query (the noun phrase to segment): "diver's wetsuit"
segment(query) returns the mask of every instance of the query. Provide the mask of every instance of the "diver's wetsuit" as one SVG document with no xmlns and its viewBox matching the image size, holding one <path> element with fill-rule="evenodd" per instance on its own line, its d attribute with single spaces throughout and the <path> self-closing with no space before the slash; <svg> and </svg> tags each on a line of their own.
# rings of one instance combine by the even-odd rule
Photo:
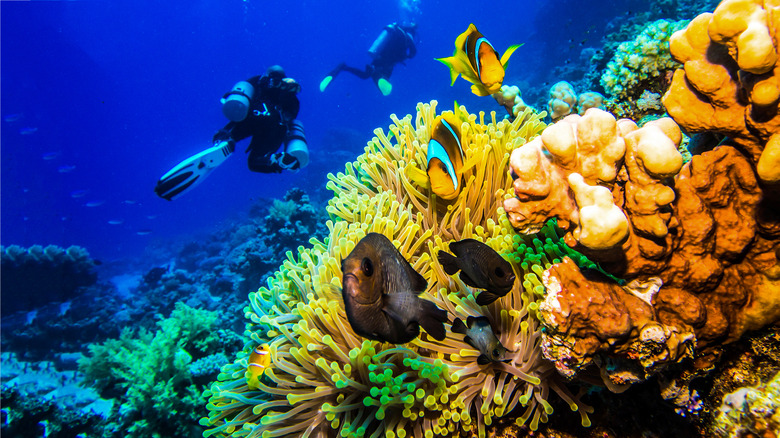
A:
<svg viewBox="0 0 780 438">
<path fill-rule="evenodd" d="M 255 92 L 251 100 L 249 112 L 246 118 L 239 122 L 230 122 L 214 135 L 213 142 L 229 140 L 234 144 L 252 135 L 249 147 L 248 166 L 253 172 L 272 173 L 278 173 L 282 171 L 282 167 L 272 157 L 286 139 L 292 123 L 298 115 L 300 104 L 296 94 L 299 89 L 296 82 L 294 87 L 287 83 L 263 75 L 253 77 L 247 80 L 254 88 Z"/>
<path fill-rule="evenodd" d="M 362 79 L 372 78 L 376 83 L 380 78 L 389 79 L 396 64 L 412 58 L 416 55 L 416 47 L 414 43 L 414 37 L 410 28 L 406 28 L 396 23 L 388 25 L 385 29 L 387 32 L 386 40 L 383 44 L 379 44 L 379 51 L 372 53 L 373 59 L 363 70 L 349 66 L 343 63 L 336 67 L 329 75 L 334 77 L 342 71 L 346 71 Z M 382 33 L 372 47 L 378 45 L 379 39 L 383 37 Z"/>
</svg>

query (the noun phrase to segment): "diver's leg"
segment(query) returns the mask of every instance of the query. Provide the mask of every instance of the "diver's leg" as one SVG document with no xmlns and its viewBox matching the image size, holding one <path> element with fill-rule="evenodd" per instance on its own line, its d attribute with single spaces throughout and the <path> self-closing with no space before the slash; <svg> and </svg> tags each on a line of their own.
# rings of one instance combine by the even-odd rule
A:
<svg viewBox="0 0 780 438">
<path fill-rule="evenodd" d="M 273 153 L 265 153 L 257 149 L 250 149 L 248 156 L 248 166 L 251 171 L 262 173 L 280 173 L 282 170 L 278 164 L 272 160 Z"/>
<path fill-rule="evenodd" d="M 319 87 L 321 92 L 324 92 L 327 87 L 331 82 L 346 66 L 346 64 L 342 62 L 335 68 L 330 72 L 328 74 L 321 82 Z"/>
<path fill-rule="evenodd" d="M 362 79 L 367 79 L 372 76 L 372 74 L 374 71 L 374 67 L 369 63 L 363 70 L 345 65 L 343 66 L 342 70 L 346 71 Z"/>
</svg>

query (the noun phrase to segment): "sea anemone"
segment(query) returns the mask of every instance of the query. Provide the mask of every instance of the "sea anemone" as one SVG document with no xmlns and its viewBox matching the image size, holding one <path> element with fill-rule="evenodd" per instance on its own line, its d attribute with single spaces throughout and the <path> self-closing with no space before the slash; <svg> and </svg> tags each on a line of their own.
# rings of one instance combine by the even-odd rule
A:
<svg viewBox="0 0 780 438">
<path fill-rule="evenodd" d="M 524 114 L 513 121 L 496 121 L 494 111 L 488 124 L 461 106 L 455 110 L 462 122 L 461 131 L 465 157 L 462 189 L 456 198 L 448 202 L 432 194 L 425 170 L 427 146 L 436 112 L 436 102 L 418 104 L 416 117 L 393 118 L 389 137 L 379 128 L 362 155 L 337 176 L 329 175 L 328 187 L 336 194 L 327 207 L 332 219 L 327 224 L 330 234 L 324 242 L 312 239 L 310 248 L 299 247 L 297 257 L 291 253 L 267 286 L 249 295 L 247 344 L 235 362 L 226 365 L 209 391 L 209 416 L 200 421 L 208 429 L 203 436 L 239 437 L 322 436 L 364 437 L 449 436 L 471 431 L 483 436 L 495 417 L 512 414 L 517 424 L 526 424 L 533 430 L 553 411 L 547 399 L 551 390 L 559 394 L 575 410 L 579 410 L 586 426 L 589 409 L 568 391 L 550 363 L 541 358 L 539 325 L 535 315 L 540 273 L 566 250 L 551 225 L 543 231 L 546 243 L 537 244 L 531 239 L 515 234 L 501 206 L 511 186 L 508 162 L 511 151 L 542 131 L 544 114 Z M 508 361 L 477 365 L 478 351 L 464 341 L 464 336 L 448 331 L 445 340 L 437 341 L 425 334 L 402 346 L 366 340 L 356 335 L 347 321 L 341 295 L 341 262 L 361 238 L 372 231 L 386 235 L 429 284 L 421 296 L 447 311 L 450 323 L 457 317 L 486 315 L 509 352 Z M 446 250 L 448 242 L 465 238 L 482 240 L 511 261 L 520 279 L 508 295 L 487 306 L 477 306 L 473 291 L 460 280 L 445 273 L 435 257 L 438 250 Z M 272 362 L 256 390 L 247 385 L 246 375 L 248 354 L 259 344 L 269 344 Z"/>
</svg>

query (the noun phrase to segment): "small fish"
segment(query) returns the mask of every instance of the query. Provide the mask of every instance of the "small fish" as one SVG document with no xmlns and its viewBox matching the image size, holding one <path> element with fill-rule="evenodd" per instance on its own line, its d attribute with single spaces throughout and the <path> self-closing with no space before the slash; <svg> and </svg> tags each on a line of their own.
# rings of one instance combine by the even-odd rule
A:
<svg viewBox="0 0 780 438">
<path fill-rule="evenodd" d="M 347 318 L 355 333 L 365 338 L 398 344 L 409 342 L 418 336 L 420 325 L 433 339 L 442 340 L 447 336 L 443 324 L 447 319 L 447 313 L 430 301 L 421 299 L 417 295 L 427 287 L 427 283 L 423 276 L 416 272 L 404 257 L 384 235 L 376 233 L 369 233 L 359 241 L 353 250 L 342 262 L 342 292 Z"/>
<path fill-rule="evenodd" d="M 259 383 L 261 377 L 271 364 L 271 356 L 269 347 L 267 344 L 263 344 L 255 348 L 254 348 L 248 359 L 248 366 L 245 375 L 248 387 L 255 389 L 259 389 Z"/>
<path fill-rule="evenodd" d="M 148 235 L 152 233 L 152 230 L 148 229 L 142 229 L 138 231 L 137 232 L 136 234 L 140 236 Z"/>
<path fill-rule="evenodd" d="M 88 192 L 88 190 L 75 190 L 71 192 L 70 195 L 73 198 L 80 198 L 85 196 Z"/>
<path fill-rule="evenodd" d="M 453 86 L 459 74 L 466 80 L 473 84 L 471 88 L 472 92 L 479 96 L 486 96 L 498 92 L 503 82 L 505 71 L 509 58 L 520 45 L 514 45 L 509 47 L 499 60 L 498 53 L 488 41 L 476 28 L 474 24 L 470 24 L 467 30 L 456 38 L 453 56 L 436 59 L 450 68 L 451 80 Z"/>
<path fill-rule="evenodd" d="M 126 204 L 131 205 L 136 204 L 137 201 L 133 200 L 124 200 L 123 203 Z"/>
<path fill-rule="evenodd" d="M 147 219 L 152 220 L 156 219 L 157 217 L 157 215 L 147 215 Z"/>
<path fill-rule="evenodd" d="M 86 203 L 85 204 L 86 207 L 88 207 L 92 208 L 100 206 L 104 204 L 106 202 L 103 200 L 96 200 L 94 201 L 90 201 Z"/>
<path fill-rule="evenodd" d="M 494 332 L 488 318 L 484 316 L 477 317 L 469 316 L 465 324 L 460 318 L 455 318 L 451 328 L 453 332 L 466 335 L 464 340 L 473 347 L 482 353 L 477 358 L 478 365 L 485 365 L 491 362 L 498 362 L 505 359 L 506 349 L 501 343 Z"/>
<path fill-rule="evenodd" d="M 107 223 L 111 225 L 120 225 L 124 223 L 124 220 L 120 219 L 115 219 L 113 220 L 109 220 Z"/>
<path fill-rule="evenodd" d="M 23 113 L 13 113 L 15 114 L 10 114 L 4 117 L 3 120 L 8 123 L 13 123 L 18 121 L 22 119 L 23 115 Z"/>
<path fill-rule="evenodd" d="M 487 245 L 474 239 L 464 239 L 457 242 L 450 242 L 449 248 L 453 255 L 443 251 L 438 252 L 437 257 L 445 272 L 449 275 L 453 275 L 460 270 L 459 278 L 466 284 L 472 287 L 486 290 L 477 295 L 476 302 L 480 305 L 488 305 L 509 292 L 514 285 L 515 277 L 511 264 L 501 257 L 497 252 Z"/>
<path fill-rule="evenodd" d="M 35 133 L 39 130 L 38 129 L 37 127 L 27 127 L 19 129 L 19 133 L 22 135 L 30 135 Z"/>
<path fill-rule="evenodd" d="M 57 169 L 59 173 L 69 173 L 75 170 L 76 166 L 74 165 L 65 165 L 58 167 L 58 169 Z"/>
<path fill-rule="evenodd" d="M 43 160 L 47 160 L 48 161 L 53 160 L 59 157 L 62 154 L 59 152 L 47 152 L 49 153 L 44 153 L 42 156 Z"/>
<path fill-rule="evenodd" d="M 460 121 L 455 114 L 447 112 L 436 118 L 427 151 L 427 172 L 431 186 L 431 190 L 442 199 L 449 200 L 456 198 L 461 188 L 461 171 L 464 160 L 464 156 L 460 133 Z"/>
</svg>

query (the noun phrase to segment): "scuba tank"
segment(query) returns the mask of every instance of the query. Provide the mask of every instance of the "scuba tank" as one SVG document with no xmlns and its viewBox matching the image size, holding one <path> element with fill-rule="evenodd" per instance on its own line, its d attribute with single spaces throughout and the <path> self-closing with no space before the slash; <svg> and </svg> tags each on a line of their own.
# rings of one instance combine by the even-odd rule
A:
<svg viewBox="0 0 780 438">
<path fill-rule="evenodd" d="M 385 50 L 388 43 L 390 39 L 389 31 L 392 27 L 388 25 L 376 39 L 371 46 L 368 51 L 369 55 L 373 58 L 375 58 Z"/>
<path fill-rule="evenodd" d="M 230 120 L 234 122 L 239 122 L 245 119 L 248 114 L 251 100 L 255 91 L 253 86 L 249 83 L 245 81 L 239 81 L 221 100 L 223 114 Z"/>
<path fill-rule="evenodd" d="M 292 155 L 298 160 L 300 168 L 305 167 L 309 161 L 309 155 L 302 123 L 297 119 L 292 122 L 286 138 L 284 151 L 288 154 Z"/>
</svg>

